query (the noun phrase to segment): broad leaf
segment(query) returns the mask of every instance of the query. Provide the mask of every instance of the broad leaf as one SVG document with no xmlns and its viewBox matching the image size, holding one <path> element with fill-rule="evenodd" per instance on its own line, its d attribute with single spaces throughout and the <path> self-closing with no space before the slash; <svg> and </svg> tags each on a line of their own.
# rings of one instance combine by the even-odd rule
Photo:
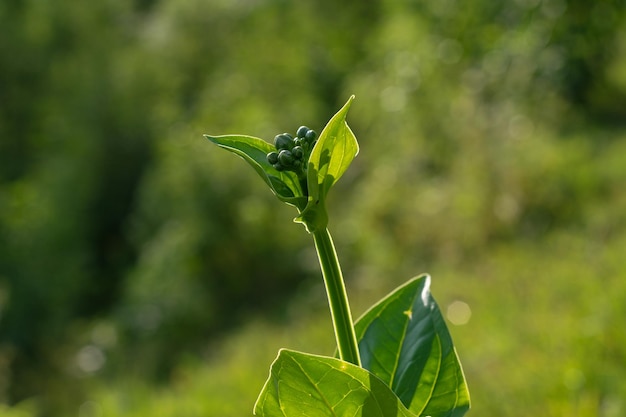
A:
<svg viewBox="0 0 626 417">
<path fill-rule="evenodd" d="M 276 196 L 282 201 L 295 206 L 300 210 L 304 209 L 307 200 L 303 192 L 302 187 L 295 173 L 286 171 L 278 171 L 267 161 L 266 156 L 269 152 L 275 151 L 275 147 L 261 139 L 255 137 L 243 135 L 232 135 L 214 136 L 204 135 L 208 139 L 219 146 L 240 156 L 252 166 L 255 170 L 270 187 Z"/>
<path fill-rule="evenodd" d="M 436 417 L 460 417 L 469 409 L 470 401 L 464 376 L 449 333 L 439 309 L 430 292 L 430 277 L 425 274 L 410 281 L 390 294 L 369 310 L 356 322 L 355 327 L 363 367 L 369 370 L 390 386 L 408 409 L 417 415 L 426 415 Z"/>
<path fill-rule="evenodd" d="M 344 106 L 332 117 L 322 131 L 313 149 L 308 162 L 307 180 L 309 197 L 307 206 L 297 221 L 303 222 L 310 232 L 326 227 L 327 217 L 325 202 L 327 193 L 335 182 L 342 176 L 358 153 L 359 147 L 355 136 L 346 122 L 346 116 L 355 96 L 351 96 Z"/>
<path fill-rule="evenodd" d="M 254 407 L 255 415 L 266 417 L 415 417 L 402 404 L 394 393 L 378 378 L 366 370 L 338 359 L 308 354 L 282 349 L 271 368 L 269 377 Z"/>
</svg>

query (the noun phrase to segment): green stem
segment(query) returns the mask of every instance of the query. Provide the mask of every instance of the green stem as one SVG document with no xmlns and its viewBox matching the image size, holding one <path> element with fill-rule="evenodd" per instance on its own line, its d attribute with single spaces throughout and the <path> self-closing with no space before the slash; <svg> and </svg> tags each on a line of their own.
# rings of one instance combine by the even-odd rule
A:
<svg viewBox="0 0 626 417">
<path fill-rule="evenodd" d="M 337 255 L 328 228 L 322 230 L 318 230 L 313 233 L 314 240 L 320 263 L 327 292 L 333 325 L 336 337 L 339 355 L 342 360 L 361 366 L 357 340 L 350 311 L 346 290 Z"/>
</svg>

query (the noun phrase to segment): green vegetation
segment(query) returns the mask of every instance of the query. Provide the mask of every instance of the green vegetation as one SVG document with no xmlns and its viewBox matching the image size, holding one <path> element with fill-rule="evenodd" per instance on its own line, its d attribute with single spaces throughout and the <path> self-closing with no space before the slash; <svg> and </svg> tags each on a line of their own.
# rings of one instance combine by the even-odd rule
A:
<svg viewBox="0 0 626 417">
<path fill-rule="evenodd" d="M 622 189 L 626 172 L 626 26 L 624 1 L 541 0 L 441 2 L 227 1 L 167 0 L 87 3 L 6 0 L 0 3 L 0 306 L 0 398 L 3 415 L 248 416 L 279 346 L 332 356 L 334 345 L 315 255 L 299 225 L 283 224 L 292 213 L 258 185 L 254 172 L 239 169 L 230 157 L 198 139 L 206 132 L 251 132 L 267 141 L 301 121 L 316 131 L 353 92 L 360 103 L 350 110 L 350 123 L 363 149 L 326 201 L 355 316 L 417 272 L 428 272 L 472 389 L 472 413 L 494 416 L 624 415 L 626 340 L 620 320 L 626 313 L 626 198 Z"/>
<path fill-rule="evenodd" d="M 470 402 L 465 379 L 447 328 L 438 306 L 430 294 L 430 277 L 424 275 L 397 289 L 371 308 L 357 322 L 353 322 L 339 260 L 328 227 L 327 194 L 348 168 L 359 151 L 358 143 L 346 120 L 353 97 L 325 125 L 318 141 L 316 132 L 303 126 L 298 129 L 295 140 L 288 132 L 275 136 L 273 148 L 261 139 L 243 135 L 207 136 L 215 144 L 242 157 L 261 177 L 280 200 L 296 207 L 300 213 L 295 221 L 303 224 L 314 240 L 325 286 L 337 345 L 338 358 L 317 355 L 282 349 L 271 367 L 270 374 L 254 407 L 254 414 L 261 416 L 327 416 L 331 415 L 409 417 L 413 416 L 460 417 L 469 409 Z"/>
</svg>

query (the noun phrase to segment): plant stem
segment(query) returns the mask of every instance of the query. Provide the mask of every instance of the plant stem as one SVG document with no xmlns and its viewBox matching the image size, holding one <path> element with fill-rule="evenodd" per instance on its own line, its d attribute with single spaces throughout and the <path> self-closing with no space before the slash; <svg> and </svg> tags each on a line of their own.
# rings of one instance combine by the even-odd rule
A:
<svg viewBox="0 0 626 417">
<path fill-rule="evenodd" d="M 326 227 L 322 230 L 318 230 L 313 233 L 314 240 L 326 288 L 333 325 L 336 337 L 339 356 L 342 360 L 361 366 L 357 340 L 350 311 L 347 295 L 343 278 L 336 251 L 330 233 Z"/>
</svg>

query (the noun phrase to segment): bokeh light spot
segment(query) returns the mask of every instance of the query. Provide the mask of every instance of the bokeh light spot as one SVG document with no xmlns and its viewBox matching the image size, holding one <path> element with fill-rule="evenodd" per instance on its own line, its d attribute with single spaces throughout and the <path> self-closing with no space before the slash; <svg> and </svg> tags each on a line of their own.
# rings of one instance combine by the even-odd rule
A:
<svg viewBox="0 0 626 417">
<path fill-rule="evenodd" d="M 76 362 L 78 366 L 83 372 L 88 373 L 94 373 L 101 369 L 104 365 L 106 361 L 106 357 L 103 351 L 99 347 L 92 345 L 87 345 L 81 349 L 78 353 L 76 357 Z"/>
<path fill-rule="evenodd" d="M 447 308 L 447 319 L 453 324 L 458 326 L 467 324 L 471 317 L 472 312 L 470 306 L 466 303 L 462 301 L 457 300 L 450 303 Z"/>
</svg>

